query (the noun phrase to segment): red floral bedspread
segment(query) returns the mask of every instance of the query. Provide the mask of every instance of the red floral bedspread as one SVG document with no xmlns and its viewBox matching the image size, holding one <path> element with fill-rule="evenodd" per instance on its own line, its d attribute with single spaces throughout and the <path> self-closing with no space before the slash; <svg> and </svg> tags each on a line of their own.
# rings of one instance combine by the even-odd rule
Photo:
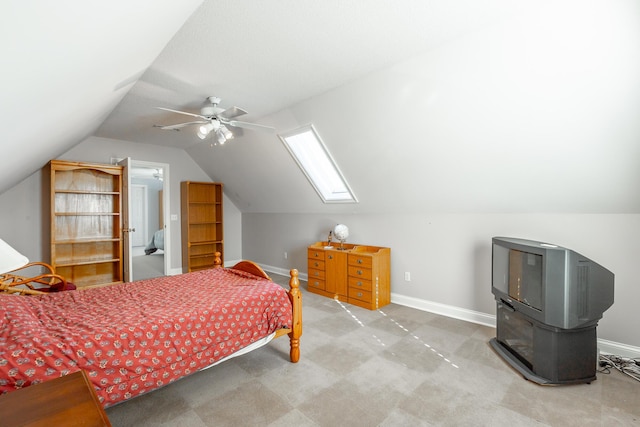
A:
<svg viewBox="0 0 640 427">
<path fill-rule="evenodd" d="M 159 278 L 98 288 L 33 296 L 0 295 L 0 394 L 84 369 L 95 387 L 100 400 L 105 407 L 155 389 L 208 366 L 279 329 L 291 327 L 291 305 L 286 292 L 281 286 L 249 274 L 228 269 L 213 269 L 175 276 Z"/>
</svg>

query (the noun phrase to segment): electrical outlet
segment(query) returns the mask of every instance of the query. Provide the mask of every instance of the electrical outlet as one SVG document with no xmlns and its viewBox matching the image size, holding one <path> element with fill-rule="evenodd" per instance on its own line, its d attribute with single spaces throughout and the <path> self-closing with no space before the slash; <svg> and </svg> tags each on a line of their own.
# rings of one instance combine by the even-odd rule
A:
<svg viewBox="0 0 640 427">
<path fill-rule="evenodd" d="M 178 221 L 178 215 L 176 214 L 171 214 L 170 216 L 170 220 L 173 221 Z"/>
<path fill-rule="evenodd" d="M 405 272 L 404 275 L 404 280 L 408 282 L 411 281 L 410 272 Z"/>
<path fill-rule="evenodd" d="M 285 250 L 284 255 L 284 259 L 288 259 L 288 254 Z"/>
</svg>

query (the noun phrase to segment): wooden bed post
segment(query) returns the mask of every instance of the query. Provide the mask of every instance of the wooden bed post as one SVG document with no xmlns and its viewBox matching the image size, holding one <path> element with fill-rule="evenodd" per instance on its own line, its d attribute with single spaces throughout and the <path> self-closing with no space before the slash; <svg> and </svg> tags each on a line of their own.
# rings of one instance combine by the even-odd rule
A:
<svg viewBox="0 0 640 427">
<path fill-rule="evenodd" d="M 214 255 L 214 268 L 220 268 L 222 267 L 221 252 L 215 252 Z"/>
<path fill-rule="evenodd" d="M 290 359 L 292 363 L 298 363 L 300 356 L 300 338 L 302 334 L 302 297 L 298 275 L 298 269 L 292 269 L 290 272 L 289 289 L 287 294 L 292 306 L 292 323 L 291 328 L 281 329 L 277 330 L 275 337 L 279 337 L 287 333 L 290 339 Z M 272 280 L 264 271 L 260 266 L 253 262 L 244 260 L 239 262 L 231 268 L 249 273 L 268 280 Z M 216 267 L 220 267 L 218 264 Z"/>
<path fill-rule="evenodd" d="M 292 363 L 296 363 L 299 361 L 300 355 L 299 341 L 302 334 L 302 295 L 299 288 L 300 284 L 297 269 L 290 270 L 291 277 L 289 282 L 290 290 L 287 292 L 292 305 L 292 331 L 288 334 L 290 339 L 290 359 Z"/>
</svg>

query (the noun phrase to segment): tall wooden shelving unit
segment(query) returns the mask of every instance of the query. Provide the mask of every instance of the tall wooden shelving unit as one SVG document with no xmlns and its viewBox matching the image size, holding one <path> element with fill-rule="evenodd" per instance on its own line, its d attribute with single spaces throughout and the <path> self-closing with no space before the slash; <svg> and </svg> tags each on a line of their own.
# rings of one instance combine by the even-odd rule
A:
<svg viewBox="0 0 640 427">
<path fill-rule="evenodd" d="M 122 204 L 122 167 L 109 165 L 51 160 L 47 166 L 46 176 L 49 181 L 50 201 L 50 226 L 51 264 L 56 272 L 80 288 L 123 282 L 123 247 L 121 210 Z"/>
<path fill-rule="evenodd" d="M 181 183 L 181 218 L 182 250 L 182 266 L 185 273 L 214 267 L 215 252 L 220 252 L 222 261 L 224 252 L 223 227 L 223 184 L 219 183 L 186 181 Z"/>
</svg>

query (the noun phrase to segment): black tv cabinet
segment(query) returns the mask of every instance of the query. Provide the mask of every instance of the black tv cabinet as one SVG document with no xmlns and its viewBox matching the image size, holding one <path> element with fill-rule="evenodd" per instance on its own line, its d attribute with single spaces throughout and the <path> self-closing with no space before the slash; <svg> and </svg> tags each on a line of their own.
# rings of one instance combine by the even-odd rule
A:
<svg viewBox="0 0 640 427">
<path fill-rule="evenodd" d="M 497 302 L 497 337 L 490 340 L 490 345 L 501 357 L 528 380 L 542 385 L 589 383 L 596 379 L 597 349 L 596 327 L 598 322 L 593 322 L 586 326 L 573 329 L 563 329 L 543 324 L 499 302 Z"/>
</svg>

